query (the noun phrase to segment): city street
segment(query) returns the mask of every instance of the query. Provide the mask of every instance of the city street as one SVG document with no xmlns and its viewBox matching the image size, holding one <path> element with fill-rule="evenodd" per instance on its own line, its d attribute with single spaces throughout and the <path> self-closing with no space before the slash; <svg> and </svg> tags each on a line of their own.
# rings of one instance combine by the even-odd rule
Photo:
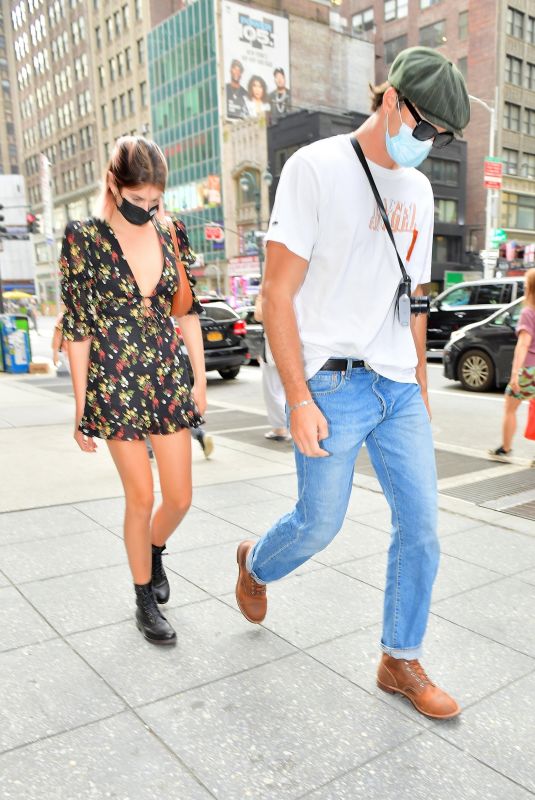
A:
<svg viewBox="0 0 535 800">
<path fill-rule="evenodd" d="M 296 491 L 292 446 L 267 441 L 259 368 L 245 367 L 234 382 L 210 377 L 208 427 L 215 439 L 215 451 L 208 462 L 194 442 L 194 494 L 192 511 L 170 542 L 165 563 L 172 590 L 166 614 L 178 632 L 178 647 L 163 652 L 143 641 L 133 622 L 134 600 L 122 542 L 123 493 L 104 443 L 93 457 L 79 453 L 72 441 L 72 400 L 69 378 L 0 375 L 0 606 L 3 703 L 0 712 L 0 770 L 3 796 L 12 800 L 99 800 L 108 796 L 128 800 L 242 800 L 251 796 L 269 800 L 394 800 L 472 798 L 523 800 L 534 796 L 532 719 L 535 694 L 535 631 L 533 625 L 535 546 L 533 517 L 535 472 L 526 466 L 533 452 L 519 441 L 520 464 L 504 465 L 485 460 L 484 451 L 500 424 L 500 395 L 469 396 L 444 382 L 438 365 L 429 366 L 440 489 L 441 566 L 434 594 L 424 662 L 432 677 L 458 698 L 465 710 L 459 719 L 441 723 L 422 718 L 405 700 L 382 693 L 375 685 L 389 522 L 388 509 L 363 450 L 346 522 L 335 542 L 291 576 L 269 587 L 269 610 L 264 625 L 252 628 L 237 610 L 234 597 L 236 543 L 245 537 L 255 538 L 293 505 Z M 43 336 L 31 335 L 35 354 L 47 357 L 51 321 L 42 320 Z"/>
</svg>

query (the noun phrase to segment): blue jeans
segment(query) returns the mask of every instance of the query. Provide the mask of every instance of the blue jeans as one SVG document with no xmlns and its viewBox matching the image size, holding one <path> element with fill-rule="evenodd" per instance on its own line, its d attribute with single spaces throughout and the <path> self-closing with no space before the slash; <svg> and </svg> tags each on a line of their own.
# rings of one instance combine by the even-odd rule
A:
<svg viewBox="0 0 535 800">
<path fill-rule="evenodd" d="M 329 436 L 320 444 L 332 455 L 321 458 L 309 458 L 295 449 L 299 494 L 295 509 L 280 519 L 256 544 L 249 554 L 248 567 L 257 582 L 266 583 L 282 578 L 327 546 L 342 527 L 351 493 L 355 460 L 364 441 L 374 468 L 391 510 L 392 529 L 388 557 L 381 646 L 384 652 L 398 658 L 419 658 L 428 618 L 432 589 L 439 562 L 439 547 L 437 535 L 437 493 L 435 461 L 430 422 L 418 385 L 395 382 L 379 375 L 370 369 L 349 367 L 346 372 L 320 371 L 307 382 L 312 395 L 328 422 Z"/>
</svg>

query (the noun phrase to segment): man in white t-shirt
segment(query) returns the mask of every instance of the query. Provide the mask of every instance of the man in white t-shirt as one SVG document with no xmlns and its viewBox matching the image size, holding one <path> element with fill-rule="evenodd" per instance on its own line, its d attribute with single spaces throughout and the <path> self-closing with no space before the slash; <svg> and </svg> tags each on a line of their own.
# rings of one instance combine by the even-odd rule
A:
<svg viewBox="0 0 535 800">
<path fill-rule="evenodd" d="M 342 526 L 351 493 L 354 463 L 364 442 L 391 509 L 392 535 L 388 556 L 378 686 L 387 692 L 404 694 L 423 715 L 443 720 L 460 714 L 460 704 L 429 680 L 419 660 L 439 558 L 436 475 L 426 380 L 426 316 L 408 313 L 407 273 L 415 295 L 423 295 L 422 286 L 430 281 L 434 204 L 430 181 L 416 169 L 432 148 L 448 145 L 470 120 L 469 98 L 464 80 L 458 69 L 436 50 L 418 47 L 402 51 L 392 64 L 387 83 L 374 89 L 373 114 L 352 136 L 340 135 L 303 147 L 289 159 L 282 172 L 267 236 L 267 259 L 263 290 L 265 327 L 286 394 L 298 474 L 299 496 L 295 509 L 277 522 L 258 542 L 242 542 L 238 549 L 239 574 L 236 592 L 239 607 L 248 621 L 260 623 L 267 612 L 266 584 L 288 574 L 329 544 Z M 392 243 L 358 152 L 360 146 L 385 208 L 396 245 Z"/>
</svg>

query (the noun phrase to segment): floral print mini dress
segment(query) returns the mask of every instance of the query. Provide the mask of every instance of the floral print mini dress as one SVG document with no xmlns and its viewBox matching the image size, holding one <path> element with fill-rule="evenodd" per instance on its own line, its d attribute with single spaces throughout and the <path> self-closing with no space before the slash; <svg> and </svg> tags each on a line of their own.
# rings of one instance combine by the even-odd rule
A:
<svg viewBox="0 0 535 800">
<path fill-rule="evenodd" d="M 91 337 L 85 409 L 78 429 L 88 436 L 104 439 L 135 440 L 143 439 L 149 434 L 170 434 L 189 427 L 197 427 L 204 422 L 193 401 L 186 360 L 170 314 L 172 298 L 178 287 L 178 276 L 172 238 L 164 222 L 153 218 L 162 248 L 163 266 L 160 278 L 150 297 L 143 297 L 112 228 L 104 219 L 92 218 L 84 221 L 72 221 L 67 225 L 61 250 L 62 298 L 64 304 L 63 333 L 66 340 L 79 341 Z M 196 259 L 191 251 L 185 227 L 180 221 L 174 220 L 178 242 L 187 277 L 192 282 L 188 267 Z M 197 300 L 192 287 L 193 303 L 190 313 L 202 313 L 202 307 Z"/>
</svg>

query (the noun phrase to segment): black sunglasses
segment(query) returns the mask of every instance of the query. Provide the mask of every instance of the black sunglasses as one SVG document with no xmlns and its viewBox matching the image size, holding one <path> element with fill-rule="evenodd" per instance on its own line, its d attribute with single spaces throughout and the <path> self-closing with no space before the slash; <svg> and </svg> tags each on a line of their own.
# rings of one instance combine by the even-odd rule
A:
<svg viewBox="0 0 535 800">
<path fill-rule="evenodd" d="M 433 138 L 432 146 L 436 148 L 443 148 L 452 142 L 455 135 L 451 132 L 439 132 L 436 127 L 421 117 L 409 101 L 405 98 L 400 98 L 404 102 L 410 113 L 416 122 L 416 126 L 411 134 L 419 141 L 426 141 Z"/>
</svg>

